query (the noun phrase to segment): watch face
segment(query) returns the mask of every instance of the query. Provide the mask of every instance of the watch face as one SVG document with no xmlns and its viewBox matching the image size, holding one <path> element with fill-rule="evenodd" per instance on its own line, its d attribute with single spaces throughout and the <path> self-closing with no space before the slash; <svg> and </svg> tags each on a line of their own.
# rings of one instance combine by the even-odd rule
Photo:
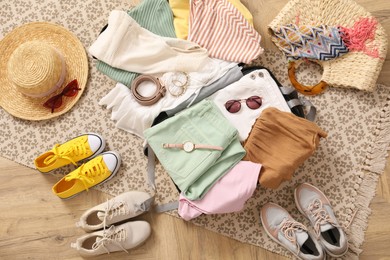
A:
<svg viewBox="0 0 390 260">
<path fill-rule="evenodd" d="M 194 145 L 193 143 L 189 142 L 185 142 L 183 145 L 183 149 L 185 152 L 189 152 L 193 151 L 195 146 Z"/>
</svg>

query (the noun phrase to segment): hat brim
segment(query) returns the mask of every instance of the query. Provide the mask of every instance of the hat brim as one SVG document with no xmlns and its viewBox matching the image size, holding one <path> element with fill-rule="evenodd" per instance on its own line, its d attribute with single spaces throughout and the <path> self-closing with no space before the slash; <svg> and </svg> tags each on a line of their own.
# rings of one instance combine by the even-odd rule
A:
<svg viewBox="0 0 390 260">
<path fill-rule="evenodd" d="M 80 98 L 86 86 L 88 75 L 88 60 L 85 49 L 79 39 L 72 33 L 63 27 L 59 25 L 46 22 L 33 22 L 21 26 L 15 29 L 5 36 L 0 42 L 0 48 L 1 52 L 0 61 L 0 106 L 13 116 L 23 119 L 30 120 L 43 120 L 53 118 L 63 114 L 70 110 Z M 49 44 L 63 55 L 66 66 L 66 76 L 63 84 L 57 91 L 48 96 L 40 98 L 35 98 L 29 97 L 19 92 L 8 79 L 7 74 L 7 63 L 14 50 L 25 42 L 38 40 Z M 49 98 L 61 92 L 66 84 L 76 78 L 80 89 L 77 95 L 73 97 L 69 97 L 63 96 L 63 102 L 61 107 L 55 109 L 53 113 L 43 105 Z"/>
</svg>

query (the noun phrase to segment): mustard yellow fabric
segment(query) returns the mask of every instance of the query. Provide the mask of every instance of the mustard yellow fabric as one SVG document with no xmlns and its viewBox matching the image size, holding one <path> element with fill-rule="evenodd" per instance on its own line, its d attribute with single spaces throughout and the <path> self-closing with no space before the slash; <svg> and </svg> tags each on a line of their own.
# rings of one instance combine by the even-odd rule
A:
<svg viewBox="0 0 390 260">
<path fill-rule="evenodd" d="M 250 24 L 253 25 L 253 17 L 251 13 L 249 11 L 240 1 L 241 0 L 228 0 L 229 2 L 233 4 Z"/>
<path fill-rule="evenodd" d="M 177 38 L 184 39 L 186 40 L 188 35 L 189 14 L 190 6 L 190 0 L 169 0 L 169 4 L 172 10 L 174 19 L 174 25 Z"/>
<path fill-rule="evenodd" d="M 190 0 L 169 0 L 169 4 L 172 10 L 174 18 L 174 25 L 177 38 L 183 39 L 187 39 L 188 34 L 189 18 L 190 4 Z M 253 26 L 253 16 L 245 6 L 238 0 L 227 0 L 235 6 L 249 23 Z"/>
<path fill-rule="evenodd" d="M 320 139 L 326 137 L 327 133 L 314 123 L 303 118 L 298 117 L 291 113 L 281 111 L 273 107 L 269 107 L 264 110 L 258 118 L 253 126 L 248 138 L 244 141 L 244 147 L 246 154 L 242 161 L 250 161 L 262 164 L 260 173 L 259 182 L 262 187 L 276 189 L 283 181 L 290 180 L 298 167 L 315 152 L 319 145 Z"/>
</svg>

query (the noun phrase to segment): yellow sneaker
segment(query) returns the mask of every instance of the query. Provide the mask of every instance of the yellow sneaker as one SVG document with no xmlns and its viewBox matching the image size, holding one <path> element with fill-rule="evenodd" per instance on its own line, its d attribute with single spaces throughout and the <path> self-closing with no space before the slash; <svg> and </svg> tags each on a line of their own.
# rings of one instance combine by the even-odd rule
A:
<svg viewBox="0 0 390 260">
<path fill-rule="evenodd" d="M 97 155 L 103 151 L 105 147 L 105 140 L 100 135 L 93 133 L 87 133 L 89 134 L 84 134 L 68 141 L 63 144 L 58 144 L 54 145 L 53 149 L 38 156 L 34 161 L 36 168 L 41 172 L 47 172 L 61 167 L 67 165 L 71 163 L 77 166 L 76 162 L 85 159 L 89 159 Z"/>
<path fill-rule="evenodd" d="M 93 159 L 82 165 L 78 168 L 62 178 L 62 179 L 53 186 L 52 190 L 54 194 L 63 199 L 70 198 L 92 187 L 109 180 L 116 174 L 119 168 L 121 162 L 121 158 L 117 152 L 109 151 L 110 152 L 105 152 L 99 155 Z"/>
</svg>

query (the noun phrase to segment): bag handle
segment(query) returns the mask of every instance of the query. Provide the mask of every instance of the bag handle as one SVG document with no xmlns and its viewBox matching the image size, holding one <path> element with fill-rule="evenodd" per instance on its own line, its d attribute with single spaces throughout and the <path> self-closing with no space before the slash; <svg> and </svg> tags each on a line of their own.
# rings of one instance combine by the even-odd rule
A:
<svg viewBox="0 0 390 260">
<path fill-rule="evenodd" d="M 308 86 L 300 84 L 296 78 L 295 71 L 295 62 L 291 61 L 288 64 L 288 74 L 290 81 L 296 90 L 301 94 L 310 96 L 319 94 L 323 92 L 327 88 L 328 84 L 324 81 L 321 80 L 319 83 L 313 86 Z"/>
<path fill-rule="evenodd" d="M 147 170 L 148 182 L 149 184 L 152 188 L 155 193 L 156 193 L 155 177 L 156 157 L 154 152 L 148 143 L 147 145 L 146 143 L 147 149 L 147 157 L 148 155 Z M 178 209 L 179 204 L 179 200 L 159 205 L 154 205 L 154 211 L 158 213 L 160 213 L 172 210 Z"/>
<path fill-rule="evenodd" d="M 317 109 L 316 108 L 309 100 L 304 97 L 299 97 L 286 101 L 291 110 L 295 107 L 299 107 L 303 106 L 305 107 L 307 112 L 305 113 L 304 111 L 304 118 L 305 118 L 310 121 L 314 121 L 316 116 Z M 279 88 L 283 95 L 289 95 L 295 91 L 296 91 L 295 88 L 282 86 L 283 87 L 279 87 Z"/>
</svg>

